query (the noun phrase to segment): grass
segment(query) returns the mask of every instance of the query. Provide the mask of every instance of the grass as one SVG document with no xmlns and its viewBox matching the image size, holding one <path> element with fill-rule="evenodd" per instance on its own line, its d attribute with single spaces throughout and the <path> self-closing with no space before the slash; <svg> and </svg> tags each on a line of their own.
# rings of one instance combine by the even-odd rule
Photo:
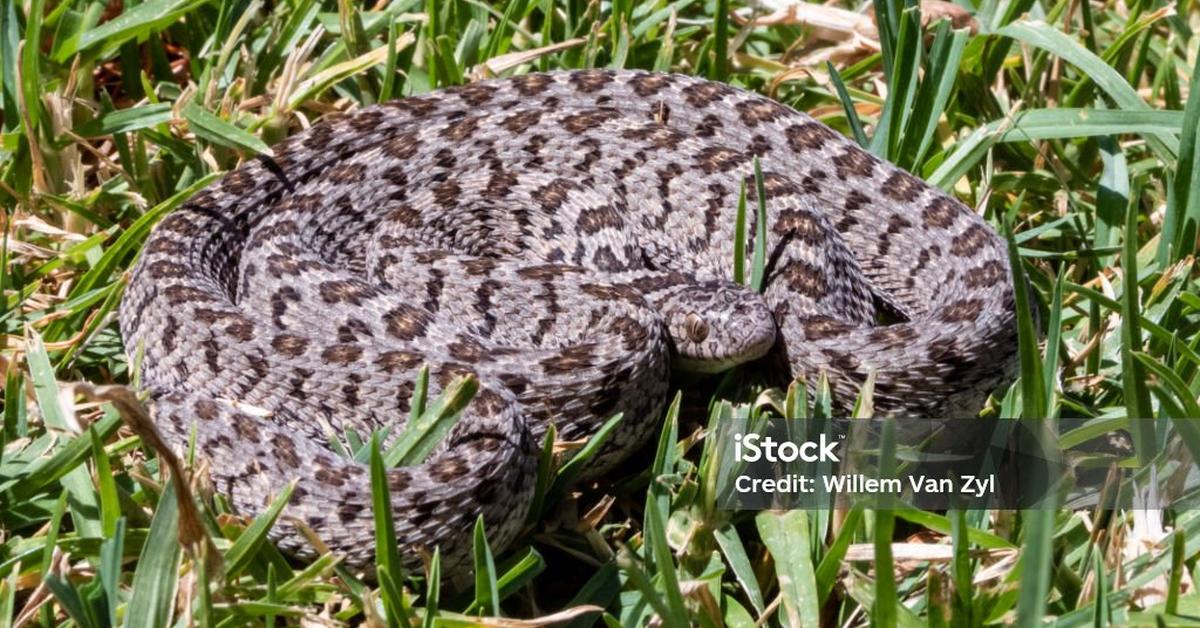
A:
<svg viewBox="0 0 1200 628">
<path fill-rule="evenodd" d="M 1034 625 L 1186 625 L 1200 623 L 1193 576 L 1200 547 L 1200 520 L 1194 511 L 1071 511 L 1054 504 L 1026 512 L 897 510 L 726 512 L 714 507 L 715 448 L 703 429 L 707 422 L 828 406 L 820 385 L 812 400 L 802 388 L 714 400 L 705 411 L 677 402 L 666 417 L 658 447 L 601 483 L 568 489 L 579 462 L 555 470 L 547 442 L 536 513 L 524 538 L 503 554 L 492 554 L 482 525 L 475 531 L 476 577 L 457 590 L 434 554 L 427 574 L 402 573 L 387 516 L 377 519 L 379 571 L 369 580 L 350 573 L 328 554 L 307 565 L 289 562 L 264 538 L 277 510 L 251 521 L 231 515 L 224 500 L 165 471 L 182 463 L 164 456 L 125 392 L 101 385 L 132 383 L 114 318 L 125 275 L 153 224 L 223 172 L 325 114 L 495 74 L 582 67 L 634 67 L 702 75 L 759 91 L 813 115 L 953 194 L 1008 232 L 1021 298 L 1021 380 L 997 395 L 985 412 L 1040 421 L 1083 416 L 1105 429 L 1134 426 L 1135 463 L 1160 466 L 1176 434 L 1194 459 L 1200 450 L 1200 302 L 1194 258 L 1200 221 L 1200 96 L 1197 92 L 1200 5 L 1152 0 L 961 0 L 974 22 L 933 20 L 905 2 L 842 3 L 819 10 L 845 27 L 817 29 L 779 15 L 754 26 L 748 6 L 738 1 L 402 0 L 361 6 L 348 0 L 152 0 L 138 1 L 0 1 L 0 203 L 6 211 L 0 278 L 4 404 L 0 438 L 0 625 L 339 624 L 645 625 Z M 355 436 L 348 451 L 378 471 L 428 450 L 428 437 L 406 433 L 404 450 L 380 451 L 373 436 Z M 440 399 L 413 416 L 438 428 L 459 399 Z"/>
</svg>

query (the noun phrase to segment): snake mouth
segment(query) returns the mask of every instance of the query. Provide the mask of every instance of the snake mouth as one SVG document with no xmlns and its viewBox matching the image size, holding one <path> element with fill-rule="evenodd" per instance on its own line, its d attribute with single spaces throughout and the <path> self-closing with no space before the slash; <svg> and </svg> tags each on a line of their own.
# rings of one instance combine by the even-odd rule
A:
<svg viewBox="0 0 1200 628">
<path fill-rule="evenodd" d="M 724 355 L 700 357 L 677 352 L 673 360 L 673 365 L 679 370 L 690 373 L 701 374 L 714 374 L 726 371 L 740 365 L 755 361 L 765 356 L 775 344 L 776 338 L 775 329 L 771 328 L 768 334 L 765 329 L 748 342 L 737 352 Z"/>
</svg>

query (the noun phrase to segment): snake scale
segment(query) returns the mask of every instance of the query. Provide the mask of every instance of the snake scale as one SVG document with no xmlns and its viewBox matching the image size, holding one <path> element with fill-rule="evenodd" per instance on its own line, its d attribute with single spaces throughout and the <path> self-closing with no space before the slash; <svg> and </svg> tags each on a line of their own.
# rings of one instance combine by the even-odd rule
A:
<svg viewBox="0 0 1200 628">
<path fill-rule="evenodd" d="M 848 404 L 873 370 L 876 412 L 928 416 L 975 412 L 986 395 L 1006 378 L 1015 353 L 1015 308 L 1004 241 L 973 212 L 937 189 L 873 156 L 810 117 L 762 96 L 698 78 L 644 72 L 593 70 L 531 74 L 470 84 L 335 115 L 274 146 L 273 156 L 249 160 L 157 224 L 134 268 L 119 314 L 129 355 L 144 351 L 141 371 L 157 425 L 171 443 L 184 446 L 194 431 L 199 454 L 210 459 L 213 481 L 241 512 L 259 513 L 290 480 L 299 480 L 283 517 L 301 521 L 351 565 L 367 565 L 375 558 L 369 470 L 331 449 L 330 436 L 398 428 L 407 419 L 416 371 L 429 364 L 431 396 L 457 375 L 476 374 L 480 390 L 450 434 L 425 463 L 387 472 L 398 538 L 409 564 L 437 544 L 447 571 L 469 568 L 471 528 L 481 514 L 497 551 L 517 535 L 533 492 L 538 444 L 552 422 L 563 439 L 585 439 L 617 411 L 625 417 L 599 454 L 592 472 L 610 467 L 656 432 L 673 368 L 713 372 L 759 358 L 812 383 L 825 371 L 841 404 Z M 742 183 L 755 207 L 754 156 L 760 159 L 767 207 L 767 275 L 761 295 L 732 282 L 736 209 Z M 280 523 L 271 534 L 283 550 L 309 558 L 315 551 L 292 526 Z M 747 262 L 754 249 L 754 214 L 751 210 Z"/>
</svg>

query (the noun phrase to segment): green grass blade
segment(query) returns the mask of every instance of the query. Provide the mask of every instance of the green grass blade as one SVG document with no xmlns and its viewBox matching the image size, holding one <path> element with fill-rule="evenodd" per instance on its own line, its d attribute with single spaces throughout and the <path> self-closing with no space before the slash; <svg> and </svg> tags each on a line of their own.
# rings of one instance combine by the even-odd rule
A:
<svg viewBox="0 0 1200 628">
<path fill-rule="evenodd" d="M 1033 305 L 1030 300 L 1024 267 L 1011 231 L 1011 227 L 1006 223 L 1005 227 L 1016 305 L 1020 367 L 1020 383 L 1022 395 L 1022 418 L 1033 420 L 1042 419 L 1047 405 L 1046 399 L 1045 382 L 1042 373 L 1042 358 L 1038 346 L 1038 336 L 1034 323 Z"/>
<path fill-rule="evenodd" d="M 733 281 L 738 284 L 745 284 L 745 251 L 747 240 L 747 197 L 744 179 L 739 185 L 739 193 L 736 214 L 734 236 Z"/>
<path fill-rule="evenodd" d="M 429 575 L 426 583 L 425 606 L 422 622 L 423 628 L 433 628 L 436 624 L 436 619 L 440 602 L 440 591 L 441 569 L 440 548 L 436 547 L 430 564 Z"/>
<path fill-rule="evenodd" d="M 125 612 L 124 625 L 130 628 L 170 625 L 173 615 L 181 553 L 181 547 L 178 540 L 179 518 L 177 499 L 172 483 L 167 483 L 159 500 L 133 576 L 132 593 Z"/>
<path fill-rule="evenodd" d="M 1021 555 L 1020 585 L 1017 610 L 1017 623 L 1023 626 L 1035 626 L 1041 624 L 1046 614 L 1047 599 L 1050 592 L 1053 555 L 1054 526 L 1056 511 L 1050 508 L 1045 507 L 1037 509 L 1027 510 L 1021 514 L 1024 525 L 1025 541 Z"/>
<path fill-rule="evenodd" d="M 78 52 L 88 50 L 96 46 L 103 46 L 102 56 L 109 56 L 122 42 L 160 30 L 201 5 L 206 4 L 209 0 L 150 0 L 128 8 L 115 18 L 87 31 L 80 37 L 75 46 L 64 47 L 54 59 L 57 63 L 62 63 Z"/>
<path fill-rule="evenodd" d="M 1059 30 L 1043 22 L 1027 22 L 1023 21 L 1011 24 L 998 30 L 997 34 L 1041 48 L 1075 65 L 1100 87 L 1120 108 L 1134 110 L 1148 109 L 1148 105 L 1119 73 L 1101 59 Z M 1177 139 L 1171 135 L 1156 133 L 1149 138 L 1151 146 L 1162 160 L 1173 164 L 1179 144 Z"/>
<path fill-rule="evenodd" d="M 717 0 L 713 16 L 713 60 L 708 75 L 711 80 L 724 81 L 728 75 L 728 65 L 729 51 L 728 47 L 729 35 L 729 0 Z"/>
<path fill-rule="evenodd" d="M 658 579 L 658 589 L 665 600 L 668 614 L 662 617 L 666 625 L 688 625 L 688 615 L 680 587 L 679 576 L 672 551 L 667 539 L 666 523 L 659 508 L 651 506 L 647 508 L 645 518 L 644 540 L 645 546 L 654 557 L 655 574 Z"/>
<path fill-rule="evenodd" d="M 483 609 L 492 617 L 500 616 L 499 604 L 500 598 L 495 564 L 491 548 L 487 541 L 483 517 L 479 516 L 476 521 L 474 528 L 473 543 L 474 549 L 475 597 L 472 607 Z"/>
<path fill-rule="evenodd" d="M 294 481 L 284 487 L 268 508 L 261 514 L 244 530 L 224 556 L 226 565 L 225 576 L 230 581 L 234 580 L 249 564 L 256 556 L 259 548 L 267 541 L 267 534 L 274 525 L 279 515 L 290 499 L 295 487 Z"/>
<path fill-rule="evenodd" d="M 1047 326 L 1046 350 L 1042 365 L 1043 380 L 1043 390 L 1046 397 L 1046 405 L 1042 414 L 1047 417 L 1056 417 L 1057 395 L 1057 383 L 1060 377 L 1059 368 L 1059 360 L 1062 329 L 1061 325 L 1062 317 L 1062 299 L 1065 274 L 1060 272 L 1057 277 L 1051 299 L 1049 319 Z"/>
<path fill-rule="evenodd" d="M 808 512 L 795 510 L 784 512 L 763 511 L 754 518 L 763 541 L 773 557 L 784 611 L 785 625 L 798 626 L 820 626 L 820 605 L 809 539 Z"/>
<path fill-rule="evenodd" d="M 373 436 L 370 442 L 371 453 L 369 462 L 371 479 L 372 502 L 376 548 L 376 572 L 381 583 L 387 582 L 389 586 L 381 587 L 381 593 L 389 624 L 399 625 L 403 620 L 405 625 L 413 625 L 401 592 L 397 588 L 404 580 L 404 573 L 399 551 L 392 510 L 390 490 L 384 461 L 379 449 L 378 436 Z"/>
<path fill-rule="evenodd" d="M 1125 404 L 1127 415 L 1134 419 L 1146 419 L 1153 418 L 1146 375 L 1141 362 L 1133 355 L 1142 345 L 1140 318 L 1141 310 L 1139 301 L 1137 252 L 1137 207 L 1132 205 L 1127 208 L 1122 259 L 1123 294 L 1121 301 L 1122 314 L 1121 321 L 1121 342 L 1122 384 L 1125 394 Z M 1139 463 L 1145 467 L 1157 453 L 1156 435 L 1151 421 L 1137 421 L 1132 434 Z"/>
<path fill-rule="evenodd" d="M 1186 553 L 1185 546 L 1186 540 L 1182 530 L 1176 529 L 1172 537 L 1171 565 L 1165 610 L 1168 615 L 1178 615 L 1182 579 L 1185 568 L 1184 561 Z"/>
<path fill-rule="evenodd" d="M 109 626 L 117 626 L 117 610 L 120 598 L 119 594 L 124 554 L 124 545 L 126 533 L 126 519 L 122 517 L 117 521 L 112 533 L 106 538 L 101 547 L 98 575 L 105 594 L 108 613 L 107 621 Z M 5 616 L 0 612 L 0 624 Z"/>
<path fill-rule="evenodd" d="M 272 156 L 272 150 L 261 139 L 207 111 L 194 103 L 190 103 L 183 108 L 182 115 L 189 123 L 190 128 L 197 136 L 214 144 L 229 148 L 246 150 L 253 154 Z"/>
<path fill-rule="evenodd" d="M 847 513 L 833 542 L 826 550 L 819 563 L 815 572 L 815 578 L 818 594 L 818 598 L 822 603 L 827 600 L 837 582 L 845 555 L 863 518 L 863 506 L 855 504 Z"/>
<path fill-rule="evenodd" d="M 172 118 L 172 109 L 170 105 L 165 103 L 159 103 L 114 110 L 97 117 L 78 127 L 75 132 L 84 137 L 99 137 L 113 134 L 130 132 L 153 127 L 170 122 Z"/>
<path fill-rule="evenodd" d="M 39 408 L 47 426 L 61 432 L 70 432 L 73 421 L 67 418 L 68 411 L 60 404 L 59 388 L 44 345 L 38 333 L 29 328 L 28 335 L 27 362 Z M 60 481 L 69 494 L 73 524 L 81 536 L 100 538 L 103 534 L 99 501 L 87 469 L 80 465 L 63 475 Z M 80 439 L 90 453 L 90 440 Z"/>
<path fill-rule="evenodd" d="M 853 136 L 858 145 L 864 149 L 869 147 L 870 141 L 867 137 L 857 111 L 839 72 L 831 62 L 826 63 L 829 75 L 844 111 Z"/>
<path fill-rule="evenodd" d="M 876 508 L 873 534 L 875 582 L 875 593 L 872 620 L 878 624 L 887 626 L 896 625 L 901 606 L 897 590 L 894 560 L 892 549 L 895 527 L 895 513 L 891 508 Z M 895 478 L 895 426 L 893 421 L 884 422 L 880 448 L 879 478 Z M 885 505 L 883 498 L 879 498 L 878 504 Z"/>
<path fill-rule="evenodd" d="M 94 424 L 88 427 L 88 436 L 90 441 L 92 458 L 95 468 L 95 472 L 100 508 L 101 529 L 104 537 L 109 538 L 115 533 L 117 522 L 120 517 L 120 505 L 118 499 L 117 490 L 108 455 L 104 448 L 102 440 Z"/>
<path fill-rule="evenodd" d="M 414 465 L 424 462 L 436 447 L 454 426 L 478 390 L 478 380 L 471 376 L 460 376 L 451 381 L 432 404 L 415 421 L 411 420 L 405 425 L 404 429 L 386 453 L 385 462 L 389 467 Z M 418 378 L 418 386 L 422 385 L 428 374 L 424 374 Z M 413 404 L 414 408 L 424 405 L 422 399 Z"/>
<path fill-rule="evenodd" d="M 619 424 L 623 419 L 623 414 L 617 414 L 609 419 L 568 462 L 558 470 L 546 495 L 546 501 L 555 502 L 565 493 L 568 488 L 579 476 L 598 452 Z"/>
<path fill-rule="evenodd" d="M 1163 266 L 1176 262 L 1196 252 L 1196 237 L 1200 224 L 1200 130 L 1200 90 L 1192 89 L 1189 94 L 1184 116 L 1178 161 L 1170 187 L 1158 253 L 1159 264 Z M 1200 85 L 1200 63 L 1196 63 L 1191 82 L 1191 86 Z"/>
<path fill-rule="evenodd" d="M 727 523 L 713 533 L 719 547 L 735 577 L 739 585 L 746 594 L 756 612 L 761 615 L 765 608 L 764 598 L 753 570 L 753 565 L 746 551 L 735 526 Z"/>
<path fill-rule="evenodd" d="M 765 184 L 759 159 L 755 156 L 754 163 L 754 179 L 756 191 L 757 211 L 757 216 L 755 224 L 754 254 L 751 271 L 750 287 L 753 291 L 761 293 L 765 287 L 767 236 L 767 221 Z"/>
</svg>

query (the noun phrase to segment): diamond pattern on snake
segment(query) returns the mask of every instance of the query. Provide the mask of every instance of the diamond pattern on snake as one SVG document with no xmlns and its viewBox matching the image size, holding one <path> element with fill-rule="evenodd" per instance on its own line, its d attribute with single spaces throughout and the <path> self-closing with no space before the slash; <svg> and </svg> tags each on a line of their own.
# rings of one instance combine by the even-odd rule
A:
<svg viewBox="0 0 1200 628">
<path fill-rule="evenodd" d="M 811 383 L 827 372 L 840 405 L 850 404 L 871 371 L 877 413 L 931 416 L 973 412 L 1010 371 L 1015 351 L 1014 302 L 1004 241 L 973 212 L 942 192 L 872 155 L 810 117 L 762 96 L 697 78 L 641 72 L 596 70 L 522 75 L 447 89 L 332 117 L 274 146 L 274 156 L 249 161 L 191 199 L 156 226 L 133 273 L 119 315 L 128 350 L 144 347 L 141 371 L 158 428 L 178 447 L 195 431 L 197 452 L 211 460 L 213 481 L 242 513 L 257 514 L 288 481 L 299 480 L 284 516 L 301 520 L 352 565 L 367 565 L 375 558 L 369 473 L 363 465 L 333 453 L 328 434 L 403 427 L 417 369 L 430 364 L 431 395 L 460 374 L 475 374 L 481 389 L 457 424 L 426 463 L 387 472 L 397 532 L 407 562 L 417 564 L 420 550 L 440 546 L 445 570 L 470 569 L 471 527 L 481 514 L 497 551 L 517 535 L 532 497 L 538 444 L 552 423 L 563 439 L 586 439 L 617 411 L 625 415 L 589 473 L 602 473 L 656 434 L 673 368 L 712 373 L 761 358 Z M 738 187 L 745 182 L 755 206 L 753 161 L 761 159 L 767 210 L 767 275 L 761 295 L 731 281 Z M 315 552 L 290 525 L 280 524 L 271 536 L 286 551 L 305 558 Z M 752 215 L 745 251 L 754 251 Z"/>
</svg>

